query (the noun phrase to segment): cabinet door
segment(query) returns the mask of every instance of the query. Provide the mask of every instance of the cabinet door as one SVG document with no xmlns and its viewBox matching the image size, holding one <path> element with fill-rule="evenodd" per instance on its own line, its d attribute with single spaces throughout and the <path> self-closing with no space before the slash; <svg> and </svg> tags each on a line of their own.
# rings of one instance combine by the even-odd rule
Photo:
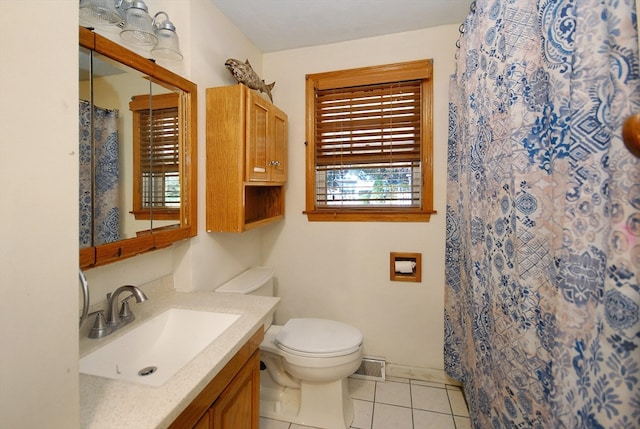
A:
<svg viewBox="0 0 640 429">
<path fill-rule="evenodd" d="M 193 427 L 193 429 L 211 429 L 211 410 L 208 410 Z"/>
<path fill-rule="evenodd" d="M 284 183 L 287 179 L 287 157 L 288 135 L 287 124 L 288 126 L 288 119 L 286 114 L 279 109 L 274 107 L 273 110 L 273 133 L 270 164 L 271 172 L 271 181 Z"/>
<path fill-rule="evenodd" d="M 270 111 L 271 105 L 261 97 L 256 95 L 254 91 L 248 91 L 247 101 L 246 136 L 246 153 L 245 176 L 247 181 L 269 181 L 270 169 L 270 161 L 269 144 L 271 127 L 270 120 Z"/>
<path fill-rule="evenodd" d="M 213 421 L 212 429 L 259 429 L 259 408 L 260 378 L 259 351 L 256 351 L 232 381 L 225 389 L 210 410 Z"/>
</svg>

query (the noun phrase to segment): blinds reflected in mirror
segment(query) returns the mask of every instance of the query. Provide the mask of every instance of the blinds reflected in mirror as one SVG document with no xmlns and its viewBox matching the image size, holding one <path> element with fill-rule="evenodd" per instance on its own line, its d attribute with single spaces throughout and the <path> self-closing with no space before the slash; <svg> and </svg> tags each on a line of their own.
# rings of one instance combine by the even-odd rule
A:
<svg viewBox="0 0 640 429">
<path fill-rule="evenodd" d="M 130 104 L 130 108 L 134 115 L 134 212 L 138 219 L 150 218 L 163 219 L 179 219 L 181 198 L 180 193 L 180 142 L 179 127 L 180 121 L 178 105 L 180 97 L 175 93 L 169 93 L 151 96 L 143 95 L 134 97 Z"/>
</svg>

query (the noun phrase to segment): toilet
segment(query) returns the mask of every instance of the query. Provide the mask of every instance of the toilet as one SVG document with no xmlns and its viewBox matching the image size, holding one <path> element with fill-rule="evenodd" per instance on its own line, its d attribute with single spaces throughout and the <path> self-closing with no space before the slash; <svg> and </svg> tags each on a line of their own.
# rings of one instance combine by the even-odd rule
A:
<svg viewBox="0 0 640 429">
<path fill-rule="evenodd" d="M 261 373 L 260 406 L 260 416 L 323 429 L 348 429 L 353 419 L 353 402 L 348 391 L 347 378 L 357 370 L 361 363 L 363 354 L 363 335 L 357 328 L 342 322 L 317 318 L 293 318 L 281 326 L 273 324 L 273 315 L 265 323 L 265 337 L 260 347 L 262 367 L 267 367 Z M 273 279 L 273 270 L 265 267 L 257 267 L 248 270 L 216 289 L 217 292 L 270 296 L 274 296 Z"/>
</svg>

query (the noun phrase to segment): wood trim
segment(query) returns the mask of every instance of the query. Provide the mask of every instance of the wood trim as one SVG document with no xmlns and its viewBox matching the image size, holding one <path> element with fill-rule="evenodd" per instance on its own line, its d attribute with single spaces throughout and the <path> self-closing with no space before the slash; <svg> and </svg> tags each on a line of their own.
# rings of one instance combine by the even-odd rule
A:
<svg viewBox="0 0 640 429">
<path fill-rule="evenodd" d="M 180 135 L 184 140 L 180 141 L 182 159 L 179 161 L 187 172 L 183 172 L 181 177 L 184 183 L 181 183 L 182 190 L 181 213 L 181 227 L 187 231 L 187 237 L 195 237 L 197 234 L 197 190 L 198 176 L 197 157 L 198 151 L 197 128 L 197 85 L 191 84 L 193 88 L 187 92 L 182 93 L 180 106 L 182 107 L 180 127 L 185 127 L 185 133 Z M 190 145 L 185 143 L 190 141 Z"/>
<path fill-rule="evenodd" d="M 432 59 L 427 59 L 402 63 L 312 74 L 306 75 L 306 156 L 306 168 L 305 172 L 306 184 L 305 212 L 309 221 L 382 221 L 405 222 L 428 222 L 431 215 L 437 213 L 433 208 L 433 98 Z M 413 208 L 367 209 L 319 209 L 316 205 L 316 189 L 315 131 L 316 127 L 315 108 L 316 89 L 325 89 L 408 80 L 422 79 L 422 131 L 421 136 L 422 158 L 422 204 L 420 209 Z"/>
<path fill-rule="evenodd" d="M 180 414 L 168 428 L 172 429 L 192 428 L 206 412 L 247 362 L 257 352 L 264 337 L 263 327 L 261 326 L 224 367 L 185 409 Z"/>
<path fill-rule="evenodd" d="M 96 259 L 95 264 L 103 265 L 124 259 L 155 249 L 154 240 L 154 236 L 146 236 L 144 237 L 136 237 L 115 242 L 103 244 L 95 247 L 96 249 Z"/>
<path fill-rule="evenodd" d="M 79 27 L 79 45 L 88 49 L 95 49 L 95 33 L 92 31 L 84 27 Z"/>
<path fill-rule="evenodd" d="M 306 165 L 305 174 L 306 191 L 305 206 L 308 213 L 315 209 L 315 182 L 316 178 L 315 173 L 315 130 L 316 126 L 315 109 L 315 89 L 316 81 L 308 76 L 306 78 L 306 92 L 305 96 L 306 102 L 306 129 L 305 152 Z"/>
<path fill-rule="evenodd" d="M 152 230 L 140 231 L 136 237 L 118 241 L 113 243 L 108 243 L 93 247 L 80 249 L 80 253 L 79 264 L 81 269 L 89 269 L 98 266 L 105 265 L 125 259 L 147 252 L 157 250 L 168 247 L 175 242 L 183 240 L 191 237 L 188 228 L 176 226 L 172 226 L 164 227 Z"/>
<path fill-rule="evenodd" d="M 173 210 L 169 209 L 153 209 L 153 214 L 151 210 L 140 209 L 142 210 L 133 210 L 128 213 L 133 214 L 136 220 L 152 220 L 150 219 L 159 220 L 180 220 L 180 210 L 178 209 Z"/>
<path fill-rule="evenodd" d="M 385 65 L 374 66 L 312 74 L 306 76 L 307 80 L 312 80 L 316 81 L 316 88 L 321 89 L 326 89 L 362 85 L 366 85 L 384 82 L 389 82 L 419 79 L 432 79 L 432 59 L 389 64 Z"/>
<path fill-rule="evenodd" d="M 154 109 L 174 108 L 179 106 L 179 93 L 166 93 L 164 94 L 151 95 L 147 94 L 140 95 L 133 97 L 129 104 L 130 111 L 148 110 L 152 101 Z"/>
<path fill-rule="evenodd" d="M 422 190 L 422 206 L 424 211 L 435 213 L 433 209 L 433 191 L 434 187 L 433 180 L 433 149 L 434 145 L 433 136 L 433 102 L 434 98 L 433 89 L 433 80 L 431 76 L 423 83 L 422 92 L 422 136 L 422 177 L 423 181 Z M 432 63 L 429 59 L 429 70 L 432 70 Z"/>
<path fill-rule="evenodd" d="M 152 235 L 131 238 L 113 243 L 98 245 L 90 249 L 79 249 L 79 267 L 85 269 L 110 263 L 170 245 L 176 241 L 196 236 L 197 232 L 197 85 L 190 81 L 134 53 L 85 27 L 79 27 L 79 46 L 90 49 L 113 60 L 137 69 L 154 81 L 161 82 L 164 86 L 180 90 L 180 127 L 185 130 L 181 135 L 180 147 L 181 181 L 181 209 L 179 217 L 180 223 L 178 228 L 159 232 L 153 231 Z"/>
<path fill-rule="evenodd" d="M 95 50 L 101 54 L 116 61 L 133 68 L 143 73 L 153 76 L 153 81 L 157 80 L 163 82 L 174 82 L 176 87 L 189 92 L 195 92 L 197 89 L 197 85 L 177 74 L 156 64 L 153 60 L 145 58 L 110 40 L 95 33 Z"/>
<path fill-rule="evenodd" d="M 88 247 L 86 248 L 81 248 L 80 250 L 79 265 L 81 268 L 90 266 L 95 264 L 96 258 L 96 247 Z"/>
<path fill-rule="evenodd" d="M 432 214 L 436 214 L 436 211 L 422 212 L 386 212 L 382 211 L 378 212 L 338 211 L 330 211 L 304 211 L 303 213 L 307 215 L 308 221 L 323 221 L 352 222 L 429 222 Z"/>
<path fill-rule="evenodd" d="M 170 229 L 159 232 L 152 232 L 152 236 L 154 237 L 154 249 L 158 249 L 167 247 L 171 245 L 172 243 L 186 239 L 191 237 L 188 228 L 180 227 L 181 228 Z"/>
<path fill-rule="evenodd" d="M 390 252 L 390 281 L 418 282 L 419 284 L 422 280 L 422 253 L 404 252 Z M 399 261 L 407 261 L 414 262 L 415 266 L 412 273 L 399 273 L 395 271 L 395 262 Z"/>
</svg>

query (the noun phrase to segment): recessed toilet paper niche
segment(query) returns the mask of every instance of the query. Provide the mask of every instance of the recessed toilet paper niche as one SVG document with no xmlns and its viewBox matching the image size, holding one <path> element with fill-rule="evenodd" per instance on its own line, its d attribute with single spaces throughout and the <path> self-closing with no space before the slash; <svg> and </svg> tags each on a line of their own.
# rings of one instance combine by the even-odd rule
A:
<svg viewBox="0 0 640 429">
<path fill-rule="evenodd" d="M 390 252 L 390 281 L 421 282 L 421 253 L 395 252 Z"/>
</svg>

